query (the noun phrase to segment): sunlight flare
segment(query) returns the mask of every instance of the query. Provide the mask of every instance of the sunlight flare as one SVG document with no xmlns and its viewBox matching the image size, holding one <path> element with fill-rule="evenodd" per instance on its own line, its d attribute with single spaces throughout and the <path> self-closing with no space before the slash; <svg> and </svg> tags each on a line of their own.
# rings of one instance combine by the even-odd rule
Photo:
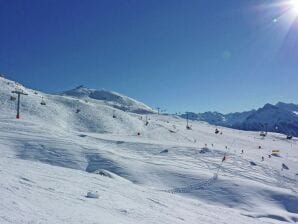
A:
<svg viewBox="0 0 298 224">
<path fill-rule="evenodd" d="M 292 6 L 295 13 L 298 15 L 298 0 L 293 0 L 292 2 Z"/>
</svg>

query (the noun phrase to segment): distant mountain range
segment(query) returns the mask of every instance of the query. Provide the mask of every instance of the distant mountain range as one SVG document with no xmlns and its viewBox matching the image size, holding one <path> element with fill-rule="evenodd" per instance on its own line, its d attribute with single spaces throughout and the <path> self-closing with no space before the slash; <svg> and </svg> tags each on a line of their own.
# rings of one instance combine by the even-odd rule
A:
<svg viewBox="0 0 298 224">
<path fill-rule="evenodd" d="M 275 132 L 282 133 L 287 135 L 298 136 L 298 104 L 288 103 L 279 102 L 274 105 L 270 104 L 266 104 L 261 108 L 254 110 L 244 112 L 240 112 L 224 114 L 217 112 L 213 112 L 197 113 L 189 112 L 187 117 L 191 120 L 195 120 L 204 121 L 214 125 L 223 126 L 242 130 L 259 131 L 265 131 L 266 129 L 270 132 Z M 181 117 L 186 118 L 187 116 L 186 114 L 182 114 Z"/>
</svg>

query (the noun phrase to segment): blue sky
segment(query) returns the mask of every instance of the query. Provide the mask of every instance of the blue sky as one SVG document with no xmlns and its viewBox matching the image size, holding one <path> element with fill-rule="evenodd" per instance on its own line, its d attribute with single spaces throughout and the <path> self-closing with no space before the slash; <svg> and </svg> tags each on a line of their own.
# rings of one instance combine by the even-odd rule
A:
<svg viewBox="0 0 298 224">
<path fill-rule="evenodd" d="M 273 6 L 272 3 L 281 3 L 286 1 L 254 0 L 231 0 L 227 1 L 211 0 L 92 0 L 85 1 L 77 0 L 27 0 L 0 0 L 0 72 L 5 73 L 11 78 L 33 88 L 48 92 L 56 92 L 72 88 L 81 84 L 92 88 L 114 90 L 142 101 L 153 107 L 160 107 L 172 112 L 194 111 L 199 112 L 210 110 L 223 112 L 240 111 L 258 107 L 268 102 L 273 103 L 281 101 L 298 103 L 298 19 L 283 6 Z"/>
</svg>

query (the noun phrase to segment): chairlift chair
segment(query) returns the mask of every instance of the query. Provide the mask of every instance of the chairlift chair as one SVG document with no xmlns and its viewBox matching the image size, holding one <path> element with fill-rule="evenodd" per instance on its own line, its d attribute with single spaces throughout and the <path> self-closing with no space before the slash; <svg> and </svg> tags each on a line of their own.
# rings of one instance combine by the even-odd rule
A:
<svg viewBox="0 0 298 224">
<path fill-rule="evenodd" d="M 263 131 L 261 131 L 260 134 L 260 136 L 265 137 L 266 137 L 267 133 Z"/>
<path fill-rule="evenodd" d="M 46 105 L 46 102 L 42 99 L 41 103 L 39 104 L 43 105 Z"/>
<path fill-rule="evenodd" d="M 11 101 L 15 101 L 16 99 L 16 97 L 12 96 L 10 98 Z"/>
</svg>

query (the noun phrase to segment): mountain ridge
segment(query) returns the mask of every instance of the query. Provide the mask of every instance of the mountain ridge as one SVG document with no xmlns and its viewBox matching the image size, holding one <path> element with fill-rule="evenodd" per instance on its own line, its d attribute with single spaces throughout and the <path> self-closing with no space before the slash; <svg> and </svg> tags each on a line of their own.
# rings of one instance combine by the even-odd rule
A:
<svg viewBox="0 0 298 224">
<path fill-rule="evenodd" d="M 60 95 L 67 96 L 75 97 L 79 98 L 92 100 L 103 101 L 109 105 L 118 109 L 125 111 L 137 113 L 144 113 L 142 114 L 150 113 L 154 113 L 155 111 L 150 107 L 145 104 L 130 97 L 121 94 L 114 91 L 110 91 L 103 89 L 99 89 L 99 90 L 86 87 L 84 85 L 80 85 L 76 87 L 76 88 L 62 92 L 61 91 Z"/>
<path fill-rule="evenodd" d="M 197 113 L 189 112 L 187 117 L 191 120 L 195 120 L 204 121 L 209 123 L 215 125 L 233 128 L 242 130 L 257 131 L 266 131 L 281 133 L 288 135 L 294 136 L 298 136 L 298 104 L 279 102 L 274 105 L 269 103 L 260 108 L 242 112 L 238 112 L 223 114 L 215 111 L 213 112 L 210 111 L 202 113 Z M 182 114 L 181 117 L 186 118 L 188 114 Z"/>
</svg>

